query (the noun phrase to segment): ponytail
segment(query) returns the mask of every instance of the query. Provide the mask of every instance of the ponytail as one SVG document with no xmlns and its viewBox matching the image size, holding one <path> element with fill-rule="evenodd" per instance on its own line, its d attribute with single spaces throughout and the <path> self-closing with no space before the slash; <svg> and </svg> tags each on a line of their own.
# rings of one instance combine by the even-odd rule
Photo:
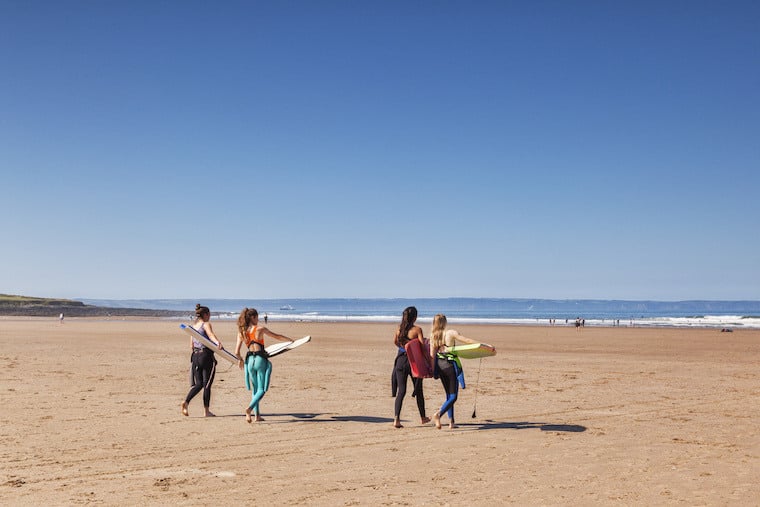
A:
<svg viewBox="0 0 760 507">
<path fill-rule="evenodd" d="M 256 309 L 245 307 L 241 312 L 238 318 L 237 324 L 238 330 L 241 336 L 245 338 L 247 330 L 254 318 L 258 317 L 258 313 Z"/>
</svg>

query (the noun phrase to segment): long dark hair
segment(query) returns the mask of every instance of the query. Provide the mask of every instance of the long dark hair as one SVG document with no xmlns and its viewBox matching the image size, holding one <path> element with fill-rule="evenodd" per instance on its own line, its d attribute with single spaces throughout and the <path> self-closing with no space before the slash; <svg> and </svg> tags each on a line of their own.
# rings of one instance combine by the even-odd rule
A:
<svg viewBox="0 0 760 507">
<path fill-rule="evenodd" d="M 408 337 L 408 333 L 414 325 L 416 321 L 418 313 L 416 307 L 411 306 L 404 309 L 402 316 L 402 320 L 399 326 L 396 338 L 397 345 L 401 345 L 399 341 Z"/>
</svg>

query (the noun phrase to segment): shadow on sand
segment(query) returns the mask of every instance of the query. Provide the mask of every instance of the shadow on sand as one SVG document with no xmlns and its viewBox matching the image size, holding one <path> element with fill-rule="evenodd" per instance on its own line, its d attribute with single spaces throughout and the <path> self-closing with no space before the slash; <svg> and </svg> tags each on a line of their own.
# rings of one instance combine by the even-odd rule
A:
<svg viewBox="0 0 760 507">
<path fill-rule="evenodd" d="M 266 418 L 267 416 L 276 417 L 291 417 L 300 420 L 312 420 L 316 419 L 326 414 L 320 413 L 269 413 L 263 412 L 262 415 Z"/>
<path fill-rule="evenodd" d="M 343 416 L 321 413 L 274 413 L 270 414 L 264 413 L 263 415 L 265 419 L 269 416 L 274 417 L 289 417 L 301 421 L 328 423 L 333 422 L 347 422 L 370 423 L 385 423 L 389 424 L 393 422 L 393 418 L 388 418 L 369 416 Z M 280 421 L 278 422 L 297 422 L 299 421 Z"/>
<path fill-rule="evenodd" d="M 561 424 L 554 424 L 535 422 L 502 422 L 490 420 L 479 422 L 463 423 L 457 422 L 458 427 L 476 430 L 485 430 L 508 429 L 520 430 L 527 429 L 538 429 L 542 431 L 559 432 L 580 433 L 586 431 L 586 427 L 581 425 Z"/>
<path fill-rule="evenodd" d="M 567 424 L 554 424 L 538 422 L 503 422 L 490 420 L 475 422 L 458 422 L 457 426 L 463 430 L 474 431 L 508 429 L 514 430 L 535 429 L 542 431 L 553 432 L 576 433 L 586 432 L 586 426 Z M 357 415 L 353 416 L 349 415 L 343 416 L 320 413 L 263 413 L 265 420 L 269 417 L 288 417 L 292 420 L 270 420 L 269 422 L 278 423 L 299 422 L 297 421 L 326 423 L 335 422 L 351 422 L 375 424 L 391 424 L 394 419 L 386 417 L 365 416 Z M 229 414 L 218 417 L 244 417 L 244 414 Z"/>
<path fill-rule="evenodd" d="M 336 421 L 343 422 L 355 422 L 372 423 L 376 423 L 389 424 L 393 422 L 393 418 L 382 417 L 362 416 L 332 416 L 331 419 Z"/>
</svg>

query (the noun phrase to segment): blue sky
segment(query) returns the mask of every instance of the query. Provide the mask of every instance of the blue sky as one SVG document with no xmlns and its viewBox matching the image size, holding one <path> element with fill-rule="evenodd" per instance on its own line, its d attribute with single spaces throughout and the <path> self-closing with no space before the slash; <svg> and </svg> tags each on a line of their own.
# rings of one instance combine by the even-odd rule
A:
<svg viewBox="0 0 760 507">
<path fill-rule="evenodd" d="M 489 297 L 657 299 L 760 299 L 760 5 L 756 2 L 576 2 L 288 1 L 284 2 L 112 1 L 0 2 L 0 162 L 4 248 L 0 249 L 0 293 L 82 298 Z"/>
</svg>

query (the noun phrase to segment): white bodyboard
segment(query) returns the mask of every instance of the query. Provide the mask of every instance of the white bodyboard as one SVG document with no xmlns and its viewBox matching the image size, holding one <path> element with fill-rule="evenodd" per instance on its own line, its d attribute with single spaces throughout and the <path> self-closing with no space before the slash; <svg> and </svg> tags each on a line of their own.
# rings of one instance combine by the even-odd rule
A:
<svg viewBox="0 0 760 507">
<path fill-rule="evenodd" d="M 238 364 L 238 358 L 233 354 L 225 349 L 219 350 L 215 344 L 210 340 L 191 327 L 185 324 L 181 324 L 180 327 L 182 329 L 196 340 L 219 356 L 234 364 Z"/>
<path fill-rule="evenodd" d="M 265 348 L 269 357 L 275 356 L 298 347 L 307 343 L 311 340 L 311 336 L 309 335 L 291 342 L 281 342 L 273 344 Z"/>
</svg>

